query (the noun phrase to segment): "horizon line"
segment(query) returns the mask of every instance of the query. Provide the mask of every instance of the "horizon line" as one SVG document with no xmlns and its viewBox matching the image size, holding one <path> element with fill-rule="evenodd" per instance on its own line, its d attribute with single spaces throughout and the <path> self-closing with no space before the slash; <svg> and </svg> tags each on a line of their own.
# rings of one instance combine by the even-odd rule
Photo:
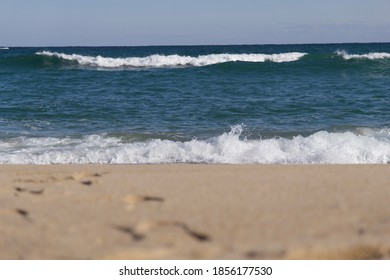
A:
<svg viewBox="0 0 390 280">
<path fill-rule="evenodd" d="M 83 44 L 77 45 L 0 45 L 0 48 L 44 48 L 42 47 L 50 48 L 54 48 L 59 47 L 66 48 L 75 47 L 73 48 L 84 47 L 191 47 L 214 46 L 268 46 L 283 45 L 287 46 L 292 45 L 290 46 L 303 45 L 331 45 L 354 44 L 389 44 L 390 41 L 360 42 L 341 42 L 319 43 L 245 43 L 239 44 L 241 43 L 233 44 L 174 44 L 170 45 L 166 44 L 134 45 L 98 45 L 100 44 L 92 45 L 81 45 Z"/>
</svg>

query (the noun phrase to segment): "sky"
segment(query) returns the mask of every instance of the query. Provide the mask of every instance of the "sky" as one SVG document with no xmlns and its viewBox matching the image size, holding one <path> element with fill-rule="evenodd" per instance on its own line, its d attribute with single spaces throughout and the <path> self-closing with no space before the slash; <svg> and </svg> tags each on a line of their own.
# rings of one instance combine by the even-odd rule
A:
<svg viewBox="0 0 390 280">
<path fill-rule="evenodd" d="M 126 46 L 149 45 L 205 45 L 228 44 L 285 44 L 363 42 L 390 42 L 390 0 L 233 0 L 26 0 L 0 0 L 0 46 Z"/>
</svg>

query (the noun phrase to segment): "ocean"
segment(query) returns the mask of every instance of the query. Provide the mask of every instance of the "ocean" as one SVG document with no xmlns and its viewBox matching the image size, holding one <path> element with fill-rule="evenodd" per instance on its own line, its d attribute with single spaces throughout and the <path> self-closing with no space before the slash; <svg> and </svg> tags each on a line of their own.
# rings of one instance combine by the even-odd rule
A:
<svg viewBox="0 0 390 280">
<path fill-rule="evenodd" d="M 327 164 L 350 163 L 390 163 L 390 43 L 368 44 L 189 46 L 109 47 L 42 47 L 28 48 L 0 47 L 0 164 L 49 164 L 72 163 L 124 164 L 177 163 L 228 163 Z"/>
</svg>

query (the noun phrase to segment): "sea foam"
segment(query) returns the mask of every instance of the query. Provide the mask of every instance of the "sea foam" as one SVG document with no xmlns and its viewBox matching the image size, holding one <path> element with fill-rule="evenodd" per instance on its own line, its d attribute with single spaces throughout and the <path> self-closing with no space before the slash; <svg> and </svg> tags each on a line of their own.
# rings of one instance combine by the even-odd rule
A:
<svg viewBox="0 0 390 280">
<path fill-rule="evenodd" d="M 89 163 L 108 164 L 140 164 L 163 163 L 225 163 L 236 164 L 259 163 L 303 164 L 380 163 L 390 163 L 390 129 L 359 129 L 353 132 L 345 132 L 339 133 L 320 131 L 306 137 L 298 136 L 291 138 L 280 138 L 249 140 L 242 138 L 243 126 L 233 126 L 230 132 L 205 140 L 177 141 L 154 139 L 143 142 L 124 142 L 119 138 L 102 135 L 90 135 L 80 139 L 68 138 L 29 138 L 21 137 L 0 141 L 0 163 L 15 164 Z"/>
<path fill-rule="evenodd" d="M 81 65 L 106 68 L 141 67 L 149 67 L 153 68 L 166 67 L 195 66 L 204 66 L 223 63 L 240 61 L 243 62 L 266 62 L 266 61 L 279 63 L 296 61 L 306 55 L 306 53 L 294 52 L 274 54 L 213 54 L 197 56 L 198 57 L 175 55 L 161 55 L 157 54 L 144 57 L 110 58 L 112 57 L 94 56 L 86 56 L 75 54 L 69 54 L 45 51 L 41 52 L 35 53 L 39 55 L 55 57 L 66 60 L 75 61 Z"/>
<path fill-rule="evenodd" d="M 354 59 L 367 59 L 371 60 L 384 59 L 389 59 L 390 57 L 390 53 L 382 52 L 373 52 L 365 54 L 349 54 L 345 51 L 343 50 L 340 50 L 336 51 L 336 54 L 342 57 L 347 60 Z"/>
</svg>

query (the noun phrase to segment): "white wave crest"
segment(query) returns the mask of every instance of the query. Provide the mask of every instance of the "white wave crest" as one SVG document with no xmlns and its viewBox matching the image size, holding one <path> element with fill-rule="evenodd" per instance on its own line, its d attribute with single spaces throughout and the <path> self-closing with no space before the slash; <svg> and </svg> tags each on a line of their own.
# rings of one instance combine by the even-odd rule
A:
<svg viewBox="0 0 390 280">
<path fill-rule="evenodd" d="M 267 61 L 279 63 L 296 61 L 303 57 L 306 53 L 295 52 L 275 54 L 216 54 L 202 55 L 197 57 L 174 55 L 157 55 L 159 54 L 143 57 L 138 57 L 116 58 L 97 56 L 86 56 L 75 54 L 70 54 L 72 55 L 61 53 L 45 51 L 35 53 L 38 55 L 50 56 L 72 61 L 75 61 L 81 65 L 108 68 L 139 67 L 152 67 L 156 68 L 161 67 L 196 66 L 204 66 L 229 62 L 235 62 L 239 61 L 244 62 L 265 62 Z"/>
<path fill-rule="evenodd" d="M 7 47 L 0 47 L 0 50 L 9 50 L 9 48 Z"/>
<path fill-rule="evenodd" d="M 243 140 L 240 136 L 243 130 L 242 126 L 234 126 L 230 132 L 208 140 L 195 140 L 184 142 L 157 139 L 144 142 L 126 143 L 117 138 L 98 135 L 91 135 L 81 139 L 63 138 L 28 138 L 20 137 L 5 141 L 0 141 L 0 163 L 7 164 L 19 164 L 88 163 L 111 164 L 139 164 L 162 163 L 299 163 L 309 164 L 314 163 L 324 164 L 355 163 L 390 163 L 390 129 L 374 130 L 361 129 L 355 132 L 333 133 L 322 131 L 313 134 L 307 137 L 298 136 L 291 139 L 279 138 L 256 140 Z"/>
<path fill-rule="evenodd" d="M 345 51 L 343 50 L 339 51 L 341 50 L 337 51 L 336 50 L 336 54 L 342 57 L 347 60 L 354 59 L 367 59 L 372 60 L 385 59 L 389 59 L 390 57 L 390 53 L 380 52 L 373 52 L 365 54 L 349 54 Z"/>
</svg>

